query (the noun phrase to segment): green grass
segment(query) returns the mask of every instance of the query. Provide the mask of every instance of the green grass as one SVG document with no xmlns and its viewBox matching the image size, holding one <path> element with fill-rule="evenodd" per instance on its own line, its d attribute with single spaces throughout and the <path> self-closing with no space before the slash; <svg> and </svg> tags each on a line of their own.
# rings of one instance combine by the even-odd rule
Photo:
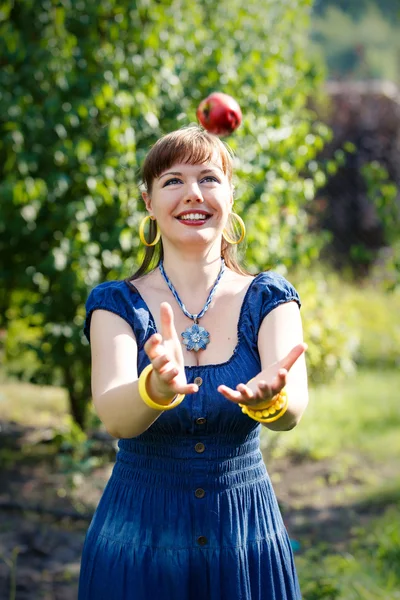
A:
<svg viewBox="0 0 400 600">
<path fill-rule="evenodd" d="M 400 504 L 394 507 L 390 507 L 383 516 L 369 523 L 368 528 L 358 529 L 354 540 L 345 552 L 325 554 L 321 549 L 311 550 L 298 557 L 296 561 L 301 583 L 304 600 L 400 600 L 400 530 L 399 526 L 400 518 Z"/>
<path fill-rule="evenodd" d="M 394 459 L 400 459 L 400 413 L 399 406 L 400 370 L 369 371 L 359 372 L 347 379 L 311 388 L 309 405 L 299 425 L 287 434 L 267 432 L 277 456 L 291 453 L 315 459 L 329 458 L 345 452 L 361 454 L 374 461 L 384 461 L 388 454 Z"/>
<path fill-rule="evenodd" d="M 42 427 L 60 425 L 64 422 L 68 415 L 68 400 L 66 391 L 60 388 L 47 386 L 39 386 L 26 383 L 16 382 L 2 382 L 0 385 L 0 414 L 2 419 L 11 421 L 15 421 L 23 425 Z"/>
</svg>

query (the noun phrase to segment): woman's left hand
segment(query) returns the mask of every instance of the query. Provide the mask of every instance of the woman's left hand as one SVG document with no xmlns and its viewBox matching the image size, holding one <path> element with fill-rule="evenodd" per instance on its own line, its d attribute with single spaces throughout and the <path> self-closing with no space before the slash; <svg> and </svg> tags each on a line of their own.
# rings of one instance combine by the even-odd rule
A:
<svg viewBox="0 0 400 600">
<path fill-rule="evenodd" d="M 270 400 L 285 387 L 288 373 L 293 365 L 297 360 L 307 349 L 307 344 L 303 343 L 297 345 L 290 351 L 286 357 L 257 376 L 246 384 L 242 383 L 238 384 L 235 390 L 224 385 L 220 385 L 217 389 L 225 398 L 236 404 L 244 404 L 250 407 Z"/>
</svg>

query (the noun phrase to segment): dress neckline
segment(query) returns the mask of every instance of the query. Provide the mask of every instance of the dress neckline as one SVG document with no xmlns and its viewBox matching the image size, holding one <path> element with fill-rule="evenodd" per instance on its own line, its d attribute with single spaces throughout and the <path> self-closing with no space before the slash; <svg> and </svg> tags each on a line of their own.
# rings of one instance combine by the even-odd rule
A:
<svg viewBox="0 0 400 600">
<path fill-rule="evenodd" d="M 218 368 L 226 365 L 233 361 L 237 354 L 242 340 L 241 326 L 244 313 L 250 293 L 254 284 L 263 273 L 263 271 L 255 276 L 248 286 L 241 305 L 237 327 L 237 343 L 230 357 L 226 361 L 219 363 L 212 363 L 201 365 L 185 365 L 185 369 L 191 370 L 196 369 Z M 123 280 L 127 285 L 129 289 L 138 295 L 148 313 L 151 322 L 155 332 L 158 332 L 155 320 L 152 313 L 142 295 L 133 283 L 127 279 Z"/>
</svg>

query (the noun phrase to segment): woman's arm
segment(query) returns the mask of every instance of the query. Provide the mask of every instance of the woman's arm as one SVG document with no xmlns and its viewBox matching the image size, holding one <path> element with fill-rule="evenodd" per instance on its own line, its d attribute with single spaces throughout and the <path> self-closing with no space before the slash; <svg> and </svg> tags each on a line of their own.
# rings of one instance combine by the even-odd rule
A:
<svg viewBox="0 0 400 600">
<path fill-rule="evenodd" d="M 93 402 L 97 413 L 108 432 L 116 438 L 133 437 L 138 435 L 147 429 L 158 417 L 162 413 L 149 408 L 140 397 L 138 389 L 137 358 L 137 346 L 135 337 L 131 328 L 125 320 L 113 313 L 105 310 L 95 310 L 92 316 L 90 328 L 92 363 L 91 381 Z"/>
<path fill-rule="evenodd" d="M 113 436 L 119 438 L 135 437 L 146 431 L 162 412 L 148 407 L 139 395 L 137 364 L 137 343 L 132 329 L 125 320 L 113 313 L 105 310 L 95 310 L 91 318 L 90 333 L 92 356 L 92 396 L 97 413 L 109 433 Z M 161 334 L 153 334 L 147 341 L 144 348 L 153 366 L 153 370 L 148 379 L 147 392 L 155 403 L 169 405 L 176 394 L 190 394 L 198 391 L 198 385 L 186 383 L 181 347 L 174 327 L 172 310 L 165 302 L 160 307 L 161 317 Z"/>
<path fill-rule="evenodd" d="M 303 343 L 302 325 L 298 305 L 294 302 L 289 302 L 278 306 L 265 317 L 260 328 L 258 338 L 258 347 L 262 369 L 260 373 L 245 384 L 239 383 L 235 390 L 224 385 L 218 386 L 218 391 L 229 400 L 235 403 L 244 405 L 251 409 L 270 400 L 285 387 L 289 399 L 287 411 L 278 420 L 263 424 L 271 430 L 290 430 L 298 423 L 308 403 L 307 375 L 304 355 L 307 345 Z"/>
<path fill-rule="evenodd" d="M 295 347 L 303 343 L 303 334 L 301 318 L 298 304 L 293 301 L 278 306 L 265 317 L 260 328 L 258 338 L 258 346 L 262 368 L 260 374 L 255 378 L 254 382 L 261 380 L 269 382 L 276 376 L 280 369 L 288 369 L 285 387 L 287 391 L 289 403 L 286 413 L 278 420 L 265 426 L 275 431 L 289 430 L 296 426 L 305 410 L 308 403 L 308 390 L 306 364 L 304 351 L 291 366 L 287 364 L 287 358 Z"/>
</svg>

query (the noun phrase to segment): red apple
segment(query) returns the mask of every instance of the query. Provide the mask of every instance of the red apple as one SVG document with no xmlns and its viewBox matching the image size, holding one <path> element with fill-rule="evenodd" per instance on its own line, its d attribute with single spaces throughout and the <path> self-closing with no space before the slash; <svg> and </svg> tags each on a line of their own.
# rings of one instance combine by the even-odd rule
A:
<svg viewBox="0 0 400 600">
<path fill-rule="evenodd" d="M 239 105 L 234 98 L 227 94 L 219 92 L 214 92 L 205 99 L 200 102 L 196 114 L 201 125 L 210 133 L 220 136 L 225 136 L 230 134 L 240 126 L 242 119 L 242 113 Z"/>
</svg>

